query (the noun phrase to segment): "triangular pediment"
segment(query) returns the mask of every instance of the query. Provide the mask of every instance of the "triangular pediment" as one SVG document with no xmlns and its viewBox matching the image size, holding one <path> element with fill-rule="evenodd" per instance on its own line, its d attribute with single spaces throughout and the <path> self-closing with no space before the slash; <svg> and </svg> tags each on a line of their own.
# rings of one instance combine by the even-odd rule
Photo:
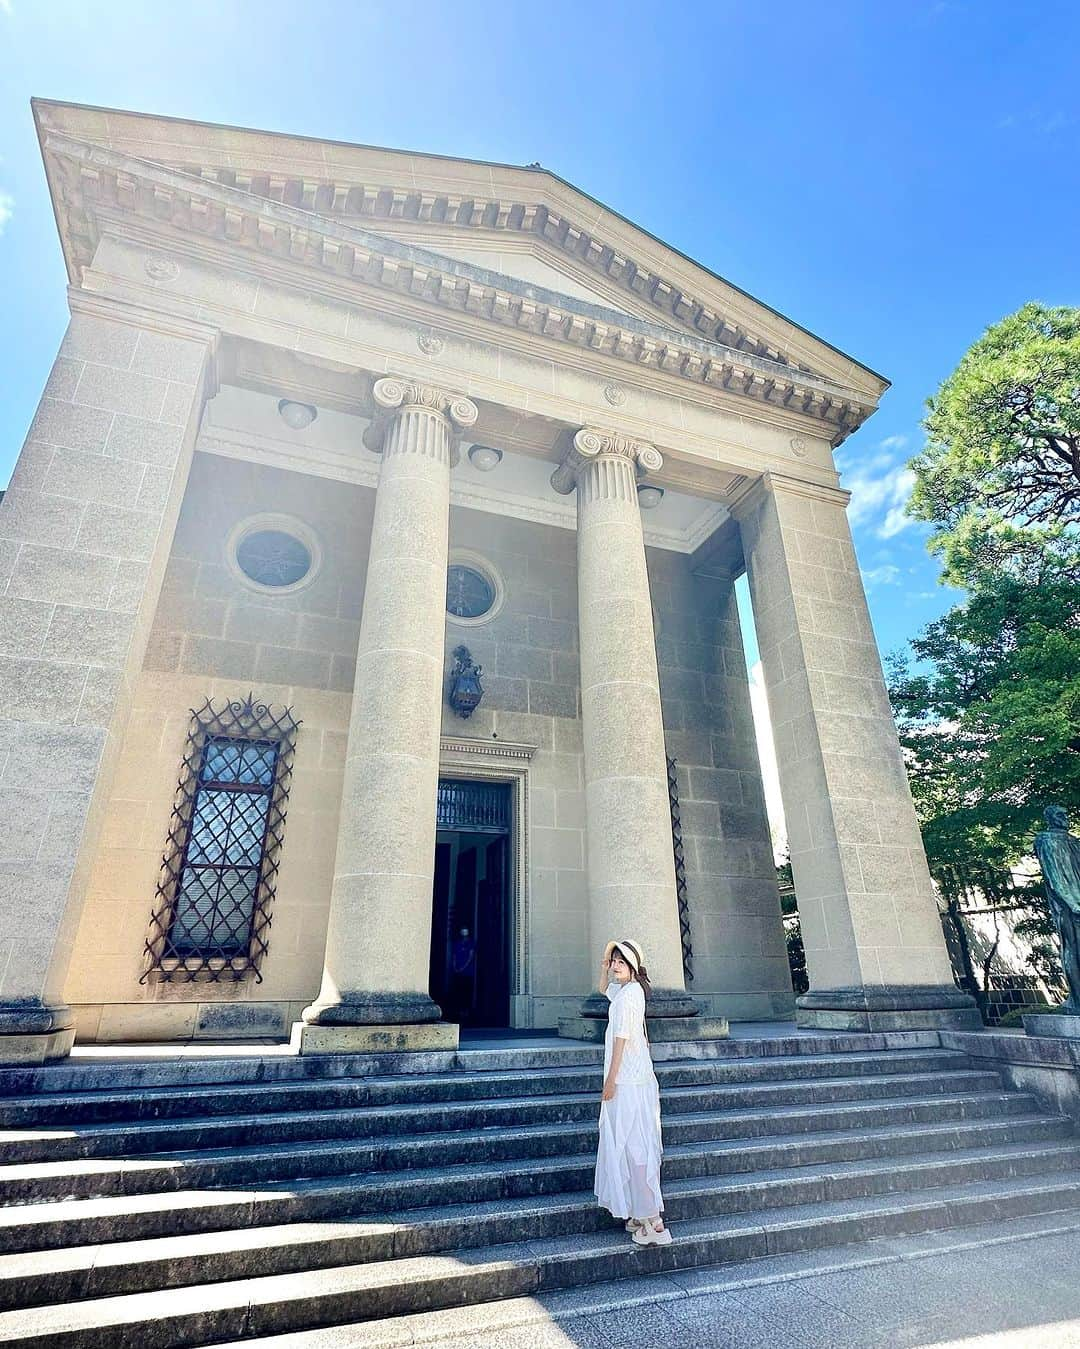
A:
<svg viewBox="0 0 1080 1349">
<path fill-rule="evenodd" d="M 38 100 L 34 110 L 44 147 L 51 134 L 70 138 L 324 218 L 376 232 L 571 299 L 678 331 L 792 372 L 831 382 L 875 403 L 888 381 L 547 170 L 422 154 Z"/>
<path fill-rule="evenodd" d="M 487 231 L 451 232 L 444 229 L 401 228 L 389 221 L 380 221 L 378 232 L 385 237 L 407 243 L 478 268 L 497 273 L 535 287 L 644 321 L 658 322 L 658 315 L 655 309 L 575 264 L 564 253 L 539 241 L 508 239 Z"/>
</svg>

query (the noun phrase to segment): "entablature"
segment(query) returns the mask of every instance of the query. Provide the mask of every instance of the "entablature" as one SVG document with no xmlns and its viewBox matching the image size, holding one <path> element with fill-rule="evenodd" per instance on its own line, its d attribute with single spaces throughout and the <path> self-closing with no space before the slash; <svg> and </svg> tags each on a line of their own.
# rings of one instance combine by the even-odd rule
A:
<svg viewBox="0 0 1080 1349">
<path fill-rule="evenodd" d="M 216 257 L 218 264 L 251 274 L 270 274 L 307 292 L 317 277 L 321 293 L 386 309 L 387 302 L 430 324 L 446 316 L 592 358 L 622 371 L 626 380 L 651 379 L 712 398 L 759 406 L 765 418 L 781 417 L 794 427 L 805 426 L 837 445 L 874 410 L 875 397 L 773 359 L 559 293 L 295 206 L 263 198 L 237 187 L 140 160 L 49 131 L 43 140 L 70 268 L 81 284 L 105 230 Z"/>
</svg>

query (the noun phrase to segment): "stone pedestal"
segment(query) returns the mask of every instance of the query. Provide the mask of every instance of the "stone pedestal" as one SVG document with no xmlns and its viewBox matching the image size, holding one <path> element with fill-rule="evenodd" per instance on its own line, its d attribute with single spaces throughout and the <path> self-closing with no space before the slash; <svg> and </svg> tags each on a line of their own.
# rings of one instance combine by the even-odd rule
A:
<svg viewBox="0 0 1080 1349">
<path fill-rule="evenodd" d="M 798 999 L 796 1018 L 798 1026 L 827 1030 L 877 1031 L 940 1028 L 959 1030 L 975 1030 L 981 1027 L 981 1018 L 969 995 L 949 984 L 938 986 L 913 985 L 891 986 L 862 986 L 845 989 L 812 990 Z"/>
<path fill-rule="evenodd" d="M 299 1023 L 294 1029 L 292 1042 L 300 1055 L 391 1053 L 457 1050 L 459 1042 L 459 1029 L 456 1024 L 436 1021 L 424 1023 L 389 1025 L 324 1025 Z"/>
<path fill-rule="evenodd" d="M 811 990 L 797 1002 L 798 1025 L 828 1029 L 902 1029 L 928 1026 L 979 1026 L 975 1001 L 955 987 L 846 516 L 847 493 L 768 474 L 737 507 L 772 724 Z"/>
<path fill-rule="evenodd" d="M 1026 1034 L 1030 1036 L 1055 1038 L 1076 1041 L 1080 1046 L 1080 1009 L 1059 1008 L 1053 1012 L 1026 1014 L 1022 1018 Z"/>
<path fill-rule="evenodd" d="M 442 1012 L 429 996 L 428 983 L 441 715 L 450 474 L 455 429 L 471 426 L 478 416 L 475 404 L 457 395 L 407 380 L 384 378 L 374 384 L 374 400 L 385 415 L 372 426 L 367 443 L 383 452 L 374 518 L 356 666 L 322 988 L 318 1000 L 304 1011 L 300 1052 L 355 1052 L 358 1042 L 377 1033 L 368 1029 L 358 1039 L 352 1029 L 437 1023 Z M 444 1028 L 430 1035 L 456 1038 L 456 1028 Z M 350 1028 L 347 1034 L 327 1035 L 327 1027 Z"/>
<path fill-rule="evenodd" d="M 666 760 L 650 594 L 637 489 L 638 475 L 661 468 L 662 459 L 656 448 L 614 433 L 586 428 L 574 435 L 565 459 L 552 478 L 552 487 L 565 495 L 577 489 L 579 610 L 590 941 L 598 959 L 607 940 L 639 939 L 654 992 L 649 1004 L 651 1015 L 685 1017 L 697 1009 L 685 991 L 674 866 Z M 607 999 L 594 994 L 581 1009 L 585 1017 L 606 1016 Z"/>
</svg>

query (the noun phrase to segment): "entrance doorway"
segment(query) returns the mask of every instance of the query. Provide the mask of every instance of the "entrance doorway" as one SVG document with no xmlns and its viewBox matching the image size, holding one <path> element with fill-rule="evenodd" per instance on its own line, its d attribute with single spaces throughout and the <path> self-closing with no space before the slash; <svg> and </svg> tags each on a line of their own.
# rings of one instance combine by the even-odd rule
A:
<svg viewBox="0 0 1080 1349">
<path fill-rule="evenodd" d="M 465 779 L 439 780 L 430 975 L 431 998 L 442 1008 L 445 1019 L 469 1027 L 509 1027 L 511 953 L 509 855 L 512 814 L 511 784 Z"/>
</svg>

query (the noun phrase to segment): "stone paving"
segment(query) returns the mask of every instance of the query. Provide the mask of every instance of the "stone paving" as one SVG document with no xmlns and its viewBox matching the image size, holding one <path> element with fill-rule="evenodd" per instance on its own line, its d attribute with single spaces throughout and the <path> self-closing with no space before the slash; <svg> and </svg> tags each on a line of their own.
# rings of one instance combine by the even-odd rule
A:
<svg viewBox="0 0 1080 1349">
<path fill-rule="evenodd" d="M 911 1349 L 920 1346 L 957 1349 L 1069 1349 L 1080 1344 L 1080 1229 L 1063 1233 L 971 1247 L 934 1256 L 815 1273 L 770 1284 L 751 1285 L 576 1318 L 438 1342 L 464 1349 L 620 1349 L 624 1346 L 658 1345 L 668 1349 L 739 1349 L 784 1343 L 811 1349 Z"/>
</svg>

